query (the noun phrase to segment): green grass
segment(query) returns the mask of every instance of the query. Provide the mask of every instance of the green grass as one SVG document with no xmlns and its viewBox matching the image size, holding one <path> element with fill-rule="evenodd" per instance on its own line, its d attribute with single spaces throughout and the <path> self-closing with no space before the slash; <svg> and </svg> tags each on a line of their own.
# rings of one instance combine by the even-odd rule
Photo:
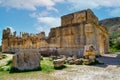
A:
<svg viewBox="0 0 120 80">
<path fill-rule="evenodd" d="M 43 58 L 43 60 L 41 62 L 41 71 L 45 73 L 49 73 L 54 71 L 55 69 L 54 68 L 53 61 L 50 61 L 49 58 Z"/>
<path fill-rule="evenodd" d="M 118 50 L 114 48 L 110 47 L 110 51 L 113 52 L 120 52 L 120 50 Z"/>
<path fill-rule="evenodd" d="M 0 66 L 0 71 L 10 71 L 12 64 L 12 60 L 8 60 L 6 65 Z"/>
<path fill-rule="evenodd" d="M 8 60 L 6 65 L 12 66 L 12 60 Z"/>
</svg>

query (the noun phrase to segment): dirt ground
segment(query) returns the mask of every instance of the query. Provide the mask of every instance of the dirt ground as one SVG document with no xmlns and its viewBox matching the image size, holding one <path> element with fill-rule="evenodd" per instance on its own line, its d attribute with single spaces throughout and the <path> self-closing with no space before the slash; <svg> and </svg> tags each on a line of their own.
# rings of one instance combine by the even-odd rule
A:
<svg viewBox="0 0 120 80">
<path fill-rule="evenodd" d="M 106 64 L 102 65 L 91 66 L 83 65 L 72 65 L 68 66 L 71 67 L 63 71 L 58 71 L 51 74 L 52 75 L 56 77 L 57 75 L 57 78 L 63 78 L 60 80 L 120 80 L 120 54 L 119 53 L 115 54 L 106 54 L 103 56 L 96 59 L 100 61 L 100 62 L 104 62 Z"/>
<path fill-rule="evenodd" d="M 118 54 L 106 54 L 102 57 L 97 58 L 97 60 L 98 60 L 105 63 L 103 66 L 103 64 L 101 65 L 90 66 L 84 65 L 67 65 L 67 68 L 66 68 L 62 70 L 57 70 L 53 72 L 48 74 L 44 73 L 43 73 L 40 71 L 33 72 L 23 73 L 18 73 L 12 74 L 6 73 L 8 74 L 0 72 L 0 75 L 5 75 L 1 77 L 0 76 L 0 80 L 2 79 L 3 80 L 120 80 L 120 53 L 116 53 Z"/>
</svg>

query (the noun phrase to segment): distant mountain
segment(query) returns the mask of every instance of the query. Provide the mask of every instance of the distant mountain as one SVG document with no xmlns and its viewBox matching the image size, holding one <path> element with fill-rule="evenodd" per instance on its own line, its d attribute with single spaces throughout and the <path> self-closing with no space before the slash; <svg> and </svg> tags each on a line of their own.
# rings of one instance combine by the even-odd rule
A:
<svg viewBox="0 0 120 80">
<path fill-rule="evenodd" d="M 116 17 L 114 18 L 110 18 L 99 21 L 99 24 L 102 26 L 104 26 L 108 29 L 114 26 L 120 25 L 120 17 Z"/>
<path fill-rule="evenodd" d="M 102 26 L 106 27 L 108 29 L 110 34 L 115 33 L 116 32 L 120 34 L 119 30 L 120 32 L 120 17 L 116 17 L 114 18 L 110 18 L 99 21 L 99 24 Z"/>
<path fill-rule="evenodd" d="M 117 45 L 117 49 L 120 49 L 120 17 L 116 17 L 114 18 L 110 18 L 99 21 L 99 23 L 102 27 L 103 26 L 107 28 L 109 32 L 110 42 L 110 47 L 114 48 L 114 50 L 116 45 Z"/>
</svg>

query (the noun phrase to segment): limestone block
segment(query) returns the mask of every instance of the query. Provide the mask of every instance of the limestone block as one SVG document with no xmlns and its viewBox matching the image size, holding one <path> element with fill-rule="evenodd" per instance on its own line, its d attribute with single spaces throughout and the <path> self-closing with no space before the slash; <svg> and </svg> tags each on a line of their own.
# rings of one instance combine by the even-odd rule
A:
<svg viewBox="0 0 120 80">
<path fill-rule="evenodd" d="M 83 59 L 79 58 L 81 59 L 77 59 L 73 62 L 78 65 L 83 63 L 82 62 Z"/>
<path fill-rule="evenodd" d="M 74 59 L 72 57 L 68 57 L 67 60 L 68 63 L 70 64 L 74 64 Z"/>
<path fill-rule="evenodd" d="M 85 65 L 87 65 L 91 63 L 92 62 L 88 59 L 82 59 Z"/>
<path fill-rule="evenodd" d="M 27 70 L 31 70 L 38 69 L 40 66 L 40 53 L 34 51 L 28 50 L 30 51 L 20 51 L 16 53 L 13 57 L 13 62 L 12 67 L 15 68 L 16 68 L 21 71 Z"/>
<path fill-rule="evenodd" d="M 66 59 L 65 55 L 64 57 L 60 59 L 54 60 L 53 65 L 54 63 L 54 67 L 60 67 L 64 65 Z"/>
<path fill-rule="evenodd" d="M 96 59 L 95 55 L 90 55 L 89 58 L 91 60 L 95 60 Z"/>
</svg>

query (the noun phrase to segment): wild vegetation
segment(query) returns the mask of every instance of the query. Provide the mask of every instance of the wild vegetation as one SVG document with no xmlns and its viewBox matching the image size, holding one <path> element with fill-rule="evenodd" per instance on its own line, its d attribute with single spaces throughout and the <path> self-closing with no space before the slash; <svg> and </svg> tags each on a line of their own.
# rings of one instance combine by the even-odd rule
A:
<svg viewBox="0 0 120 80">
<path fill-rule="evenodd" d="M 101 26 L 102 26 L 106 27 L 109 31 L 109 36 L 110 50 L 113 52 L 120 52 L 120 17 L 115 17 L 117 18 L 113 18 L 102 20 L 99 22 Z"/>
</svg>

